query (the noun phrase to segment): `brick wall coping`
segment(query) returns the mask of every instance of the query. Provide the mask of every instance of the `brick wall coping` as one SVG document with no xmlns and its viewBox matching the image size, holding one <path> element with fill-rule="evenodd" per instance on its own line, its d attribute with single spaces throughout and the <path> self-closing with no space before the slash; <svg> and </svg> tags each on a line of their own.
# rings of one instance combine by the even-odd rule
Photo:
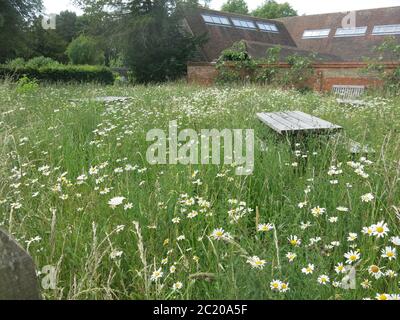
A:
<svg viewBox="0 0 400 320">
<path fill-rule="evenodd" d="M 362 68 L 366 67 L 369 63 L 361 62 L 319 62 L 317 63 L 313 63 L 313 67 L 316 68 L 328 68 L 339 69 L 337 68 L 343 69 L 350 68 L 348 69 L 358 68 Z M 217 63 L 201 62 L 188 62 L 188 66 L 192 67 L 199 66 L 215 66 L 216 64 Z M 386 62 L 381 63 L 384 64 L 386 68 L 390 69 L 399 67 L 400 63 Z M 278 63 L 271 66 L 278 66 L 282 68 L 289 68 L 290 66 L 289 64 L 285 63 Z M 267 66 L 267 64 L 258 64 L 261 66 Z"/>
</svg>

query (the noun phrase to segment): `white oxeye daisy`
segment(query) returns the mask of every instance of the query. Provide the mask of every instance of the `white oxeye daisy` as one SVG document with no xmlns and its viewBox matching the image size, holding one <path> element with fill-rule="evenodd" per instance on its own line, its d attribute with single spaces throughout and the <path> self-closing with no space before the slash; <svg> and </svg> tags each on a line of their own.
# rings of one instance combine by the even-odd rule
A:
<svg viewBox="0 0 400 320">
<path fill-rule="evenodd" d="M 387 294 L 381 294 L 377 293 L 376 296 L 376 300 L 381 300 L 385 301 L 386 300 L 390 300 L 390 296 Z"/>
<path fill-rule="evenodd" d="M 311 212 L 314 217 L 318 217 L 323 215 L 326 211 L 326 209 L 325 208 L 321 208 L 318 206 L 311 209 Z"/>
<path fill-rule="evenodd" d="M 312 274 L 314 272 L 315 266 L 312 264 L 308 264 L 308 266 L 304 268 L 301 269 L 302 273 L 306 274 L 309 275 L 307 274 Z"/>
<path fill-rule="evenodd" d="M 373 235 L 379 238 L 381 238 L 385 237 L 390 230 L 389 229 L 384 221 L 382 221 L 377 224 L 372 226 L 373 228 Z"/>
<path fill-rule="evenodd" d="M 268 223 L 266 224 L 260 224 L 257 226 L 257 230 L 260 232 L 267 232 L 273 230 L 274 226 L 272 224 Z"/>
<path fill-rule="evenodd" d="M 320 283 L 322 285 L 326 285 L 330 282 L 330 278 L 326 275 L 323 275 L 319 276 L 317 280 L 319 284 Z"/>
<path fill-rule="evenodd" d="M 247 263 L 249 263 L 252 267 L 253 268 L 259 269 L 263 269 L 266 263 L 266 261 L 265 260 L 261 260 L 258 256 L 254 256 L 249 258 L 248 257 Z"/>
<path fill-rule="evenodd" d="M 348 260 L 345 262 L 350 264 L 355 262 L 360 259 L 360 253 L 357 251 L 350 251 L 346 253 L 345 252 L 344 257 Z"/>
<path fill-rule="evenodd" d="M 161 268 L 159 268 L 159 269 L 153 272 L 150 279 L 153 283 L 154 282 L 163 277 L 163 273 Z"/>
<path fill-rule="evenodd" d="M 371 237 L 372 236 L 374 232 L 374 228 L 372 227 L 363 227 L 362 232 L 362 233 Z"/>
<path fill-rule="evenodd" d="M 381 270 L 381 268 L 375 265 L 371 265 L 368 269 L 369 274 L 375 278 L 376 279 L 378 279 L 382 277 L 383 273 Z"/>
<path fill-rule="evenodd" d="M 220 228 L 216 229 L 215 229 L 210 236 L 213 240 L 228 240 L 232 238 L 230 234 L 224 231 L 224 229 Z"/>
<path fill-rule="evenodd" d="M 392 243 L 393 244 L 397 246 L 400 246 L 400 237 L 396 236 L 397 237 L 392 237 L 390 240 Z"/>
<path fill-rule="evenodd" d="M 335 271 L 337 274 L 344 273 L 346 272 L 346 268 L 343 263 L 338 263 L 335 267 Z"/>
<path fill-rule="evenodd" d="M 301 245 L 301 239 L 300 239 L 295 235 L 291 235 L 288 239 L 289 242 L 292 246 L 296 246 L 297 247 Z"/>
<path fill-rule="evenodd" d="M 364 289 L 369 289 L 371 287 L 371 283 L 370 280 L 366 279 L 365 278 L 363 282 L 361 282 L 361 287 Z"/>
<path fill-rule="evenodd" d="M 272 280 L 270 283 L 270 288 L 273 290 L 279 291 L 281 287 L 282 282 L 279 280 Z"/>
<path fill-rule="evenodd" d="M 175 283 L 174 283 L 172 287 L 174 291 L 175 291 L 179 290 L 183 288 L 183 283 L 181 282 L 177 282 Z"/>
<path fill-rule="evenodd" d="M 355 233 L 349 233 L 347 240 L 350 242 L 352 242 L 356 240 L 357 240 L 358 235 Z"/>
<path fill-rule="evenodd" d="M 289 252 L 286 254 L 286 256 L 289 261 L 289 262 L 293 262 L 294 260 L 297 256 L 295 253 Z"/>
<path fill-rule="evenodd" d="M 341 206 L 340 206 L 336 208 L 337 211 L 342 212 L 349 212 L 349 208 Z"/>
<path fill-rule="evenodd" d="M 396 249 L 389 246 L 388 246 L 381 250 L 382 254 L 381 256 L 384 258 L 388 258 L 390 260 L 396 259 L 397 254 L 396 253 Z"/>
</svg>

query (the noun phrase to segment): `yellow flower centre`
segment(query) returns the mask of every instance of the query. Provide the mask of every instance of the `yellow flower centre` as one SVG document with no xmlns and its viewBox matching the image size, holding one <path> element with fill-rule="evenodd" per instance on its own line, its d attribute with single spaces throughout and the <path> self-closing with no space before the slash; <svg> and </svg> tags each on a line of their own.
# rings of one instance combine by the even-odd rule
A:
<svg viewBox="0 0 400 320">
<path fill-rule="evenodd" d="M 352 255 L 352 257 L 351 255 L 349 259 L 352 261 L 354 261 L 358 258 L 354 255 Z"/>
<path fill-rule="evenodd" d="M 383 233 L 384 232 L 384 228 L 380 226 L 376 228 L 376 231 L 379 233 Z"/>
<path fill-rule="evenodd" d="M 389 257 L 393 257 L 394 255 L 394 253 L 390 251 L 388 252 L 387 253 L 388 258 Z"/>
<path fill-rule="evenodd" d="M 372 273 L 378 273 L 380 270 L 380 268 L 374 265 L 373 267 L 372 265 L 370 269 Z"/>
</svg>

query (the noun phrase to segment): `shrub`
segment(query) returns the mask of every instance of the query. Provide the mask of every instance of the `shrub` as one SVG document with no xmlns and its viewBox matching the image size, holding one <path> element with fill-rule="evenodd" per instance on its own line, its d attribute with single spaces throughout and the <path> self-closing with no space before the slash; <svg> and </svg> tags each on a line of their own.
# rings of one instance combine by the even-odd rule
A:
<svg viewBox="0 0 400 320">
<path fill-rule="evenodd" d="M 33 58 L 26 62 L 25 67 L 27 68 L 31 68 L 35 69 L 36 68 L 51 67 L 58 66 L 61 64 L 60 63 L 50 58 L 41 56 L 39 57 L 37 57 Z"/>
<path fill-rule="evenodd" d="M 59 65 L 50 67 L 48 66 L 40 68 L 30 68 L 26 67 L 18 69 L 14 69 L 7 66 L 0 66 L 0 78 L 5 78 L 9 77 L 16 81 L 26 76 L 31 79 L 35 79 L 42 82 L 96 82 L 104 84 L 114 84 L 114 76 L 112 72 L 109 68 L 101 66 L 79 66 L 63 65 Z"/>
<path fill-rule="evenodd" d="M 17 58 L 12 60 L 11 60 L 6 63 L 7 66 L 13 69 L 17 69 L 25 67 L 26 61 L 22 58 Z"/>
<path fill-rule="evenodd" d="M 17 81 L 17 85 L 16 92 L 21 94 L 26 93 L 35 92 L 39 87 L 39 85 L 36 79 L 31 79 L 25 75 Z"/>
<path fill-rule="evenodd" d="M 100 49 L 97 43 L 93 38 L 82 35 L 72 41 L 68 46 L 66 52 L 68 56 L 71 63 L 75 65 L 103 65 L 105 60 L 104 51 Z"/>
<path fill-rule="evenodd" d="M 240 41 L 235 43 L 234 43 L 232 47 L 225 50 L 221 54 L 217 62 L 217 66 L 218 74 L 216 81 L 218 84 L 247 82 L 251 80 L 252 74 L 256 66 L 254 62 L 251 58 L 247 51 L 246 45 L 244 41 Z"/>
</svg>

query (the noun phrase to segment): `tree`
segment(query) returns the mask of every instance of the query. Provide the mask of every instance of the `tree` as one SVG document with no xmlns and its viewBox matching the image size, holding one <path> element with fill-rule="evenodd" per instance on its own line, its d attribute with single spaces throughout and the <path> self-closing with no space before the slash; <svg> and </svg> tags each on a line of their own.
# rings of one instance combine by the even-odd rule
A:
<svg viewBox="0 0 400 320">
<path fill-rule="evenodd" d="M 284 17 L 296 16 L 298 15 L 297 11 L 292 8 L 290 4 L 286 2 L 281 4 L 280 4 L 273 0 L 265 0 L 265 2 L 251 13 L 254 16 L 262 18 L 273 19 Z"/>
<path fill-rule="evenodd" d="M 184 5 L 192 6 L 195 1 L 155 0 L 105 1 L 79 0 L 85 11 L 97 16 L 97 21 L 113 21 L 109 28 L 104 34 L 108 33 L 114 42 L 118 41 L 119 48 L 124 54 L 126 64 L 132 71 L 136 80 L 141 83 L 158 82 L 177 79 L 185 74 L 187 62 L 196 50 L 196 46 L 202 41 L 204 37 L 196 37 L 186 32 L 182 26 L 183 10 L 181 10 Z"/>
<path fill-rule="evenodd" d="M 25 50 L 27 49 L 26 42 L 26 34 L 24 33 L 29 25 L 37 16 L 42 9 L 42 0 L 0 0 L 0 62 L 3 62 L 7 59 L 12 58 L 18 55 L 23 55 Z"/>
<path fill-rule="evenodd" d="M 57 26 L 56 31 L 57 33 L 65 42 L 70 43 L 73 39 L 77 37 L 80 30 L 78 28 L 78 18 L 75 12 L 67 11 L 62 11 L 56 18 Z"/>
<path fill-rule="evenodd" d="M 99 65 L 104 64 L 104 53 L 102 49 L 98 45 L 96 41 L 92 38 L 87 36 L 82 35 L 72 41 L 68 46 L 67 50 L 67 54 L 71 63 L 77 65 L 81 65 L 85 64 L 92 65 Z"/>
<path fill-rule="evenodd" d="M 227 12 L 242 14 L 248 14 L 249 12 L 247 4 L 245 0 L 228 0 L 227 2 L 223 4 L 221 10 Z"/>
</svg>

